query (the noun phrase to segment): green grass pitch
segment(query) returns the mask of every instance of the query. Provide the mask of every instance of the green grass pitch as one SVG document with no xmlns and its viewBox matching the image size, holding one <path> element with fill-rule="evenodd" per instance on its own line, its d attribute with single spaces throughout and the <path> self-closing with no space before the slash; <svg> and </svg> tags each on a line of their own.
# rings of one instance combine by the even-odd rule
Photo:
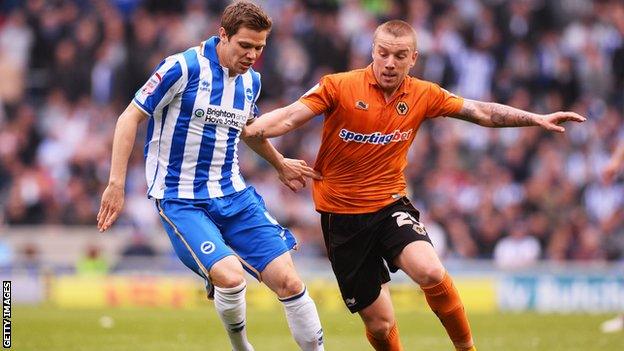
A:
<svg viewBox="0 0 624 351">
<path fill-rule="evenodd" d="M 12 313 L 12 341 L 14 350 L 33 351 L 51 350 L 68 351 L 80 350 L 97 351 L 146 350 L 225 351 L 229 350 L 226 336 L 212 307 L 207 303 L 205 307 L 189 310 L 161 309 L 118 309 L 102 310 L 70 309 L 64 310 L 52 307 L 34 307 L 14 306 Z M 624 333 L 602 335 L 599 330 L 600 323 L 613 315 L 540 315 L 529 313 L 516 314 L 471 314 L 470 318 L 479 351 L 519 351 L 532 350 L 555 351 L 611 351 L 624 350 Z M 432 313 L 423 311 L 415 313 L 397 313 L 401 337 L 406 351 L 431 350 L 454 350 L 439 323 Z M 298 350 L 291 338 L 283 314 L 280 310 L 270 311 L 255 311 L 251 308 L 248 312 L 248 326 L 250 339 L 257 351 L 281 351 Z M 351 315 L 346 309 L 341 312 L 319 311 L 325 331 L 325 350 L 353 351 L 372 350 L 364 338 L 362 325 L 357 315 Z"/>
</svg>

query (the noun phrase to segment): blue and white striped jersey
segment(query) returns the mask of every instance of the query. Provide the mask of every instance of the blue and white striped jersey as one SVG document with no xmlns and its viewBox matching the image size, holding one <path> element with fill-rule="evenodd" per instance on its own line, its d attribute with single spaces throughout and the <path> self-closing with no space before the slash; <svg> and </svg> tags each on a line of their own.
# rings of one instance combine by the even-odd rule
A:
<svg viewBox="0 0 624 351">
<path fill-rule="evenodd" d="M 246 186 L 239 169 L 237 152 L 240 133 L 247 122 L 258 115 L 256 103 L 260 92 L 260 74 L 250 69 L 244 74 L 229 78 L 228 70 L 219 64 L 216 49 L 219 37 L 212 37 L 199 46 L 169 57 L 162 61 L 148 81 L 135 95 L 133 103 L 150 116 L 145 145 L 146 177 L 148 185 L 148 196 L 156 199 L 169 198 L 200 199 L 220 197 L 244 190 Z"/>
</svg>

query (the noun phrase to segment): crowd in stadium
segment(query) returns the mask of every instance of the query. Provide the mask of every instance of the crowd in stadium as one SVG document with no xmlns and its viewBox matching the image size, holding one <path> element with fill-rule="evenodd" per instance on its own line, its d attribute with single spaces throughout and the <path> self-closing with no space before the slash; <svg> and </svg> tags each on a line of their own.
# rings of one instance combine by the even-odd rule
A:
<svg viewBox="0 0 624 351">
<path fill-rule="evenodd" d="M 375 27 L 383 20 L 401 18 L 417 27 L 419 58 L 412 75 L 438 83 L 465 98 L 499 102 L 541 113 L 572 109 L 589 119 L 580 125 L 567 124 L 565 134 L 548 133 L 538 128 L 491 129 L 443 118 L 425 121 L 414 143 L 406 175 L 413 202 L 421 211 L 426 226 L 442 257 L 494 259 L 504 266 L 524 265 L 539 260 L 624 260 L 624 182 L 605 183 L 599 175 L 619 139 L 624 138 L 624 7 L 622 1 L 451 0 L 270 0 L 261 2 L 275 23 L 264 54 L 254 68 L 264 76 L 260 107 L 265 112 L 290 103 L 318 82 L 324 74 L 364 67 L 371 61 L 371 40 Z M 193 46 L 217 32 L 219 15 L 228 1 L 93 0 L 89 1 L 26 0 L 1 2 L 0 11 L 0 222 L 6 225 L 57 224 L 94 226 L 100 198 L 108 178 L 112 137 L 116 119 L 162 58 Z M 275 171 L 250 150 L 241 150 L 240 168 L 247 182 L 256 186 L 279 221 L 293 230 L 300 240 L 302 255 L 324 255 L 322 235 L 309 190 L 294 194 L 279 182 Z M 116 226 L 135 225 L 150 235 L 162 235 L 152 201 L 147 200 L 142 138 L 138 138 L 129 167 L 124 214 Z M 306 126 L 272 142 L 284 155 L 313 163 L 320 140 L 323 117 L 318 117 Z"/>
</svg>

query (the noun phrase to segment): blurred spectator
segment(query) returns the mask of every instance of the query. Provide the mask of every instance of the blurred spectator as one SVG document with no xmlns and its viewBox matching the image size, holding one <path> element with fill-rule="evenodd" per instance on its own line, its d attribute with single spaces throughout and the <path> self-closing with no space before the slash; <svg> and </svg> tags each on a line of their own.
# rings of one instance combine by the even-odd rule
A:
<svg viewBox="0 0 624 351">
<path fill-rule="evenodd" d="M 156 262 L 150 259 L 156 256 L 157 252 L 150 243 L 148 238 L 139 230 L 132 234 L 130 243 L 122 249 L 120 259 L 115 267 L 115 271 L 133 271 L 148 270 L 155 267 Z"/>
<path fill-rule="evenodd" d="M 466 97 L 498 101 L 527 110 L 548 111 L 571 109 L 590 118 L 584 125 L 570 127 L 564 136 L 545 134 L 536 128 L 489 130 L 460 123 L 424 123 L 410 154 L 411 167 L 405 171 L 413 199 L 418 202 L 430 232 L 436 233 L 447 258 L 493 258 L 496 244 L 522 230 L 528 243 L 536 240 L 544 258 L 554 260 L 622 260 L 624 188 L 621 183 L 602 183 L 598 175 L 616 143 L 624 134 L 624 2 L 616 0 L 488 1 L 483 0 L 393 1 L 359 0 L 331 1 L 266 1 L 266 8 L 274 19 L 273 34 L 256 69 L 264 75 L 260 107 L 264 112 L 293 101 L 318 81 L 320 75 L 362 66 L 370 61 L 370 40 L 377 23 L 390 18 L 401 18 L 417 27 L 420 63 L 412 74 L 435 82 Z M 215 19 L 228 1 L 73 1 L 27 0 L 0 7 L 0 160 L 0 219 L 9 225 L 30 224 L 94 225 L 100 193 L 106 185 L 115 118 L 161 58 L 203 39 L 218 26 Z M 257 186 L 279 221 L 296 228 L 303 255 L 324 255 L 321 234 L 308 190 L 293 195 L 278 183 L 273 170 L 252 153 L 240 150 L 241 171 L 249 183 Z M 128 168 L 127 205 L 117 225 L 140 224 L 147 236 L 159 221 L 146 197 L 142 155 L 133 153 Z M 313 163 L 319 140 L 320 121 L 314 121 L 296 132 L 274 141 L 285 155 Z M 144 142 L 139 136 L 135 150 Z M 515 228 L 520 221 L 526 228 Z"/>
<path fill-rule="evenodd" d="M 135 257 L 151 257 L 156 255 L 155 249 L 150 245 L 149 241 L 144 234 L 134 233 L 131 240 L 130 244 L 123 249 L 121 253 L 122 258 Z"/>
<path fill-rule="evenodd" d="M 523 221 L 514 224 L 511 229 L 509 235 L 500 240 L 496 245 L 494 249 L 494 257 L 495 263 L 499 268 L 512 269 L 525 268 L 535 264 L 540 257 L 541 253 L 541 249 L 538 240 L 534 237 L 529 235 L 528 224 Z"/>
<path fill-rule="evenodd" d="M 38 247 L 33 243 L 26 243 L 21 248 L 19 254 L 19 261 L 17 261 L 15 266 L 18 271 L 23 271 L 30 275 L 37 276 L 39 275 L 40 269 L 43 269 Z"/>
<path fill-rule="evenodd" d="M 83 276 L 99 276 L 106 275 L 109 271 L 109 265 L 105 258 L 102 257 L 100 247 L 93 245 L 89 245 L 86 249 L 84 255 L 77 261 L 76 266 L 76 273 Z"/>
<path fill-rule="evenodd" d="M 24 99 L 23 93 L 25 88 L 26 80 L 25 76 L 29 62 L 29 53 L 33 40 L 33 30 L 26 25 L 26 19 L 24 13 L 19 9 L 15 9 L 9 14 L 0 30 L 0 74 L 3 78 L 0 82 L 0 101 L 9 104 L 16 104 Z"/>
</svg>

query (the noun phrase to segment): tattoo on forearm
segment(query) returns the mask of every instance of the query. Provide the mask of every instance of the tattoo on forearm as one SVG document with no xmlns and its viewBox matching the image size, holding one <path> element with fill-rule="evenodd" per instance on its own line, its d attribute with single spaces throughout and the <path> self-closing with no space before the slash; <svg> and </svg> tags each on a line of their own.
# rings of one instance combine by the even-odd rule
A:
<svg viewBox="0 0 624 351">
<path fill-rule="evenodd" d="M 491 127 L 514 127 L 533 126 L 537 125 L 534 114 L 523 110 L 500 104 L 468 100 L 464 104 L 460 112 L 455 117 L 481 125 Z"/>
<path fill-rule="evenodd" d="M 482 106 L 490 118 L 495 127 L 511 127 L 532 126 L 536 124 L 531 113 L 518 109 L 512 107 L 494 103 L 483 103 Z"/>
<path fill-rule="evenodd" d="M 260 129 L 260 130 L 255 133 L 256 134 L 251 135 L 251 137 L 256 138 L 264 138 L 265 132 L 265 130 L 264 129 Z"/>
<path fill-rule="evenodd" d="M 478 123 L 478 118 L 476 118 L 477 114 L 476 112 L 477 112 L 473 103 L 467 104 L 469 103 L 465 103 L 462 108 L 458 117 L 471 122 Z"/>
</svg>

